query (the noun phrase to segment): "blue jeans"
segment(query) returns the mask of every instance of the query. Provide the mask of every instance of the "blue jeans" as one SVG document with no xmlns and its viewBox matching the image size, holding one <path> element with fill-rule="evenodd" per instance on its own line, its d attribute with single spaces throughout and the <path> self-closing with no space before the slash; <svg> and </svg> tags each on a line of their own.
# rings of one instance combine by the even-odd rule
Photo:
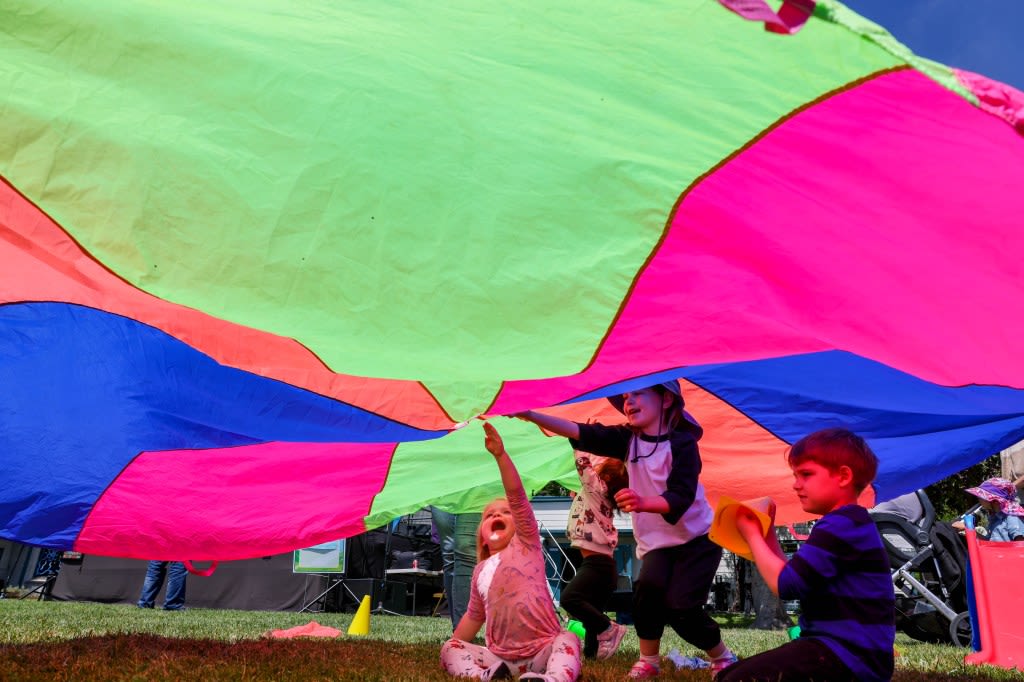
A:
<svg viewBox="0 0 1024 682">
<path fill-rule="evenodd" d="M 456 515 L 456 519 L 454 531 L 454 559 L 452 585 L 452 597 L 450 604 L 453 623 L 457 625 L 466 611 L 470 597 L 472 586 L 472 575 L 477 562 L 476 551 L 476 534 L 482 515 L 478 513 L 462 513 Z"/>
<path fill-rule="evenodd" d="M 452 588 L 454 561 L 454 537 L 455 515 L 435 507 L 431 506 L 432 523 L 434 530 L 437 534 L 437 540 L 441 549 L 443 580 L 443 589 L 449 604 L 449 609 L 452 620 L 453 627 L 458 624 L 454 619 L 452 607 Z"/>
<path fill-rule="evenodd" d="M 444 587 L 448 602 L 453 630 L 467 609 L 471 589 L 472 575 L 476 562 L 476 530 L 482 517 L 480 513 L 454 514 L 432 507 L 432 518 L 442 550 L 442 559 L 444 575 Z"/>
<path fill-rule="evenodd" d="M 158 594 L 167 576 L 167 588 L 163 608 L 167 610 L 179 610 L 184 607 L 187 570 L 182 562 L 154 561 L 149 561 L 143 587 L 137 606 L 141 608 L 153 608 Z"/>
</svg>

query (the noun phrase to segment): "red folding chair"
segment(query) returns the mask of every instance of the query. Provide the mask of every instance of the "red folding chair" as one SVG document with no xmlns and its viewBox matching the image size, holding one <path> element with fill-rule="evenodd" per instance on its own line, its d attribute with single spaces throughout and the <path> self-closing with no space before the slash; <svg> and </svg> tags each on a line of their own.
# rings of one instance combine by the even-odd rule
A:
<svg viewBox="0 0 1024 682">
<path fill-rule="evenodd" d="M 974 528 L 969 528 L 966 533 L 981 646 L 980 650 L 965 657 L 965 662 L 976 665 L 989 664 L 1009 669 L 1015 668 L 1024 671 L 1024 624 L 1020 618 L 1024 610 L 1024 591 L 1019 587 L 1020 576 L 1024 574 L 1024 541 L 1012 542 L 995 542 L 978 539 Z"/>
</svg>

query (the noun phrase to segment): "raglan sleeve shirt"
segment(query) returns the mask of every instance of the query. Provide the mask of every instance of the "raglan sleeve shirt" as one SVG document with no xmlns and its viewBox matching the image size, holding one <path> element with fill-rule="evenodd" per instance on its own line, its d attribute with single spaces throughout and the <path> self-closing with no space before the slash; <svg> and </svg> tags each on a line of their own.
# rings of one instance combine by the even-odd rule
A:
<svg viewBox="0 0 1024 682">
<path fill-rule="evenodd" d="M 601 424 L 577 424 L 579 431 L 579 439 L 569 439 L 571 445 L 574 449 L 602 456 L 610 457 L 620 460 L 626 460 L 630 442 L 634 432 L 623 425 L 609 426 Z"/>
</svg>

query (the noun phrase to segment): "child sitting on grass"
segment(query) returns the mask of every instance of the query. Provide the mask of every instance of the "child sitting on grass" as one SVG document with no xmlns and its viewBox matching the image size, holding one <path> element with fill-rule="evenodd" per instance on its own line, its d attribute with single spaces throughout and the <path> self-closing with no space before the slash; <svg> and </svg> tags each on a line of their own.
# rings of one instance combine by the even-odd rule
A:
<svg viewBox="0 0 1024 682">
<path fill-rule="evenodd" d="M 895 604 L 888 557 L 878 532 L 866 509 L 856 503 L 860 493 L 873 481 L 877 471 L 877 458 L 862 438 L 845 429 L 832 428 L 813 433 L 792 445 L 787 458 L 794 475 L 794 489 L 805 512 L 823 515 L 797 553 L 787 562 L 773 529 L 764 537 L 760 523 L 752 513 L 743 509 L 736 517 L 737 530 L 750 545 L 757 568 L 774 594 L 785 600 L 800 599 L 800 637 L 778 648 L 742 660 L 721 672 L 717 682 L 877 681 L 890 680 L 894 670 Z"/>
<path fill-rule="evenodd" d="M 561 628 L 547 584 L 544 557 L 539 530 L 519 475 L 504 447 L 501 437 L 491 424 L 485 422 L 485 446 L 496 460 L 506 495 L 491 502 L 485 507 L 477 534 L 478 562 L 472 577 L 472 587 L 467 611 L 456 627 L 453 637 L 442 646 L 440 657 L 442 667 L 453 676 L 484 680 L 510 679 L 514 677 L 552 682 L 575 682 L 581 670 L 579 637 Z M 486 621 L 486 647 L 471 643 Z"/>
</svg>

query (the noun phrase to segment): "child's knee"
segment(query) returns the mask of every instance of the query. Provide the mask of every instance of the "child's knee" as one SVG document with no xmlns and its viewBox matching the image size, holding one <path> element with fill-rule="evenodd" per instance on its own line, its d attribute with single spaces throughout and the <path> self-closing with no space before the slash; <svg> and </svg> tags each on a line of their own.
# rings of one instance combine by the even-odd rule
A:
<svg viewBox="0 0 1024 682">
<path fill-rule="evenodd" d="M 454 674 L 456 670 L 461 670 L 465 662 L 472 659 L 472 652 L 466 647 L 467 643 L 454 637 L 445 642 L 441 647 L 439 656 L 442 667 L 447 671 Z"/>
</svg>

